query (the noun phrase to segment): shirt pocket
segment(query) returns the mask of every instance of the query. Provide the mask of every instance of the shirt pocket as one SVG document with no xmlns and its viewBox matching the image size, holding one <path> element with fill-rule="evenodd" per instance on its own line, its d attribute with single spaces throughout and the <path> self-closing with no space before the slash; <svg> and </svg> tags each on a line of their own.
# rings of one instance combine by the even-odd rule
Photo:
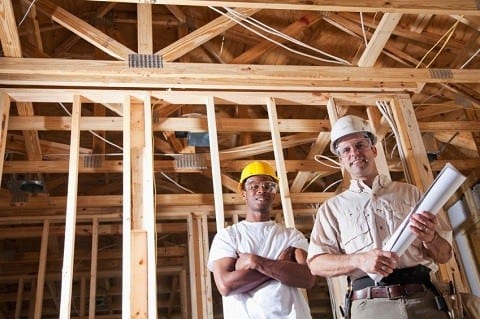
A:
<svg viewBox="0 0 480 319">
<path fill-rule="evenodd" d="M 391 214 L 386 218 L 394 221 L 394 225 L 392 225 L 393 230 L 396 230 L 405 219 L 406 218 L 408 218 L 408 214 L 410 213 L 413 208 L 415 204 L 413 203 L 409 203 L 405 201 L 396 200 L 388 204 L 384 204 L 387 206 L 387 212 Z"/>
<path fill-rule="evenodd" d="M 347 211 L 344 216 L 344 220 L 340 222 L 342 242 L 346 253 L 353 253 L 364 250 L 364 248 L 371 246 L 373 244 L 373 240 L 372 236 L 370 232 L 370 226 L 368 223 L 367 218 L 363 212 L 364 211 Z"/>
<path fill-rule="evenodd" d="M 409 218 L 409 214 L 415 206 L 415 203 L 410 203 L 406 201 L 396 200 L 391 202 L 389 208 L 392 212 L 393 216 L 392 220 L 394 220 L 394 225 L 391 226 L 392 232 L 396 231 L 403 221 L 407 218 Z M 421 241 L 416 238 L 412 244 L 416 249 L 421 249 L 422 244 Z"/>
</svg>

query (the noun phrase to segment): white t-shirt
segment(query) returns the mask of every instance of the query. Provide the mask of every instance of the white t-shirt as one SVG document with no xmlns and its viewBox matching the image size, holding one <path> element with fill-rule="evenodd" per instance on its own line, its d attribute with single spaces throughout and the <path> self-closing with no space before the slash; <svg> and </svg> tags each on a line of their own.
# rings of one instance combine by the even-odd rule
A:
<svg viewBox="0 0 480 319">
<path fill-rule="evenodd" d="M 277 259 L 283 250 L 291 246 L 305 250 L 308 250 L 308 243 L 304 235 L 294 228 L 288 228 L 274 221 L 260 222 L 241 221 L 218 232 L 213 240 L 210 251 L 208 263 L 208 269 L 213 272 L 213 265 L 215 260 L 226 257 L 237 258 L 237 253 L 252 253 L 270 259 Z M 307 319 L 311 318 L 310 310 L 306 299 L 299 288 L 288 286 L 276 280 L 269 280 L 260 286 L 246 293 L 229 296 L 223 298 L 224 319 L 244 319 L 248 318 L 257 319 L 277 318 L 294 319 Z"/>
</svg>

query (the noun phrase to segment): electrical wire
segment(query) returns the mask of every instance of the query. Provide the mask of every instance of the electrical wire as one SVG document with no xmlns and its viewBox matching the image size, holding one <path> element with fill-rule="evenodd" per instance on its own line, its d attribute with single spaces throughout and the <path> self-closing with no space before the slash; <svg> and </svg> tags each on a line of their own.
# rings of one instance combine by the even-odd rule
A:
<svg viewBox="0 0 480 319">
<path fill-rule="evenodd" d="M 464 64 L 459 68 L 462 69 L 469 63 L 480 53 L 480 47 Z"/>
<path fill-rule="evenodd" d="M 209 8 L 226 17 L 234 21 L 248 30 L 268 41 L 269 41 L 291 52 L 307 57 L 317 60 L 325 62 L 346 65 L 352 65 L 347 61 L 342 59 L 331 55 L 315 48 L 309 46 L 304 43 L 290 37 L 270 27 L 264 26 L 260 23 L 255 21 L 253 18 L 242 15 L 233 9 L 223 8 L 231 14 L 228 14 L 214 7 L 209 7 Z M 295 43 L 304 47 L 308 47 L 310 49 L 330 57 L 335 60 L 330 60 L 311 55 L 291 48 L 275 40 L 274 40 L 263 34 L 246 25 L 243 21 L 253 25 L 263 31 L 280 37 Z"/>
<path fill-rule="evenodd" d="M 163 172 L 161 172 L 159 173 L 165 177 L 165 178 L 178 187 L 185 191 L 193 194 L 195 192 L 185 187 L 180 184 Z"/>
<path fill-rule="evenodd" d="M 340 179 L 332 183 L 326 187 L 325 188 L 323 191 L 324 192 L 328 191 L 330 188 L 342 182 L 343 180 L 344 179 Z"/>
<path fill-rule="evenodd" d="M 449 28 L 446 33 L 442 35 L 442 36 L 427 52 L 418 63 L 415 68 L 419 68 L 422 63 L 438 44 L 446 37 L 448 38 L 443 42 L 443 44 L 434 57 L 426 66 L 425 68 L 427 68 L 431 66 L 431 65 L 436 59 L 443 50 L 450 39 L 453 35 L 454 32 L 456 28 L 460 22 L 461 18 L 463 18 L 463 14 L 459 19 L 457 19 L 455 23 Z"/>
<path fill-rule="evenodd" d="M 341 169 L 341 164 L 337 161 L 327 156 L 320 154 L 318 154 L 313 157 L 315 161 L 325 166 L 336 169 Z M 336 165 L 332 165 L 318 159 L 319 158 L 321 158 L 331 162 L 335 164 Z"/>
<path fill-rule="evenodd" d="M 365 43 L 365 47 L 367 47 L 368 43 L 368 41 L 366 35 L 365 27 L 363 17 L 363 12 L 360 12 L 360 15 L 361 27 L 364 43 Z"/>
<path fill-rule="evenodd" d="M 160 172 L 166 179 L 181 189 L 185 191 L 190 193 L 194 193 L 193 191 L 181 185 L 163 172 Z M 90 133 L 95 136 L 107 143 L 118 148 L 123 151 L 123 148 L 113 143 L 102 137 L 96 133 L 90 130 L 89 131 Z M 153 155 L 171 156 L 173 157 L 177 156 L 181 156 L 183 154 L 156 154 L 154 153 Z M 59 102 L 59 103 L 66 113 L 70 116 L 71 116 L 71 114 L 68 110 L 63 104 L 64 103 Z M 115 156 L 119 156 L 124 154 L 120 153 L 111 153 L 112 154 L 108 154 L 108 155 Z M 97 155 L 98 156 L 102 155 L 103 156 L 107 155 L 107 154 L 87 154 L 90 156 L 94 155 L 93 156 Z M 154 190 L 156 194 L 156 185 L 154 181 Z M 50 154 L 48 155 L 43 155 L 46 156 L 53 156 L 56 154 Z M 64 154 L 65 156 L 70 155 L 68 154 Z"/>
<path fill-rule="evenodd" d="M 27 9 L 24 15 L 21 20 L 18 24 L 17 27 L 19 27 L 24 21 L 28 15 L 32 7 L 36 1 L 37 0 L 33 0 Z"/>
<path fill-rule="evenodd" d="M 238 16 L 244 20 L 257 27 L 262 29 L 262 26 L 264 31 L 269 33 L 280 37 L 286 40 L 298 45 L 314 51 L 318 53 L 322 54 L 335 60 L 341 62 L 345 64 L 350 65 L 348 61 L 327 53 L 298 40 L 267 25 L 252 17 L 247 16 L 243 14 L 241 14 L 234 10 L 230 8 L 225 8 L 230 12 Z"/>
<path fill-rule="evenodd" d="M 112 142 L 103 137 L 91 130 L 89 130 L 90 133 L 101 140 L 123 151 L 123 148 L 120 146 Z M 70 117 L 71 115 L 71 114 L 68 110 L 63 104 L 62 102 L 58 102 L 64 110 Z"/>
</svg>

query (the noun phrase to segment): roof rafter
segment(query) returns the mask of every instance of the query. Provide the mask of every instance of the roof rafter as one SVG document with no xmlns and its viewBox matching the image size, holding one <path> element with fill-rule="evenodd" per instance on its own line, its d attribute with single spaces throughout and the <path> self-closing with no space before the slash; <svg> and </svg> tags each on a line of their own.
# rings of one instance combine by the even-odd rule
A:
<svg viewBox="0 0 480 319">
<path fill-rule="evenodd" d="M 387 2 L 380 0 L 370 0 L 368 5 L 356 0 L 314 0 L 308 1 L 288 0 L 250 0 L 248 1 L 240 0 L 162 0 L 160 1 L 155 1 L 155 4 L 172 4 L 190 6 L 214 6 L 271 9 L 300 10 L 331 11 L 342 11 L 383 12 L 423 13 L 480 15 L 476 0 L 445 0 L 441 1 L 429 0 L 419 2 L 414 0 L 392 0 Z M 105 1 L 123 3 L 151 3 L 151 0 L 92 0 L 95 1 Z"/>
</svg>

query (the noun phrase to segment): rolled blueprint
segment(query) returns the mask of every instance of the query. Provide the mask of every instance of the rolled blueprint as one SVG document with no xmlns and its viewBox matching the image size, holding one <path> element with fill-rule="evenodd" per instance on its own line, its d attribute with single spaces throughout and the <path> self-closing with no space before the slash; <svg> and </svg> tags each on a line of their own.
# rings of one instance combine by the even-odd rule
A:
<svg viewBox="0 0 480 319">
<path fill-rule="evenodd" d="M 400 256 L 404 253 L 407 248 L 412 244 L 416 237 L 416 235 L 411 232 L 409 225 L 411 214 L 424 211 L 428 211 L 434 214 L 437 214 L 446 202 L 455 192 L 461 185 L 465 181 L 466 177 L 459 172 L 454 166 L 449 163 L 448 162 L 438 175 L 422 197 L 413 208 L 382 249 L 386 251 L 391 251 L 396 253 Z M 375 282 L 379 282 L 383 277 L 377 274 L 368 274 Z"/>
</svg>

